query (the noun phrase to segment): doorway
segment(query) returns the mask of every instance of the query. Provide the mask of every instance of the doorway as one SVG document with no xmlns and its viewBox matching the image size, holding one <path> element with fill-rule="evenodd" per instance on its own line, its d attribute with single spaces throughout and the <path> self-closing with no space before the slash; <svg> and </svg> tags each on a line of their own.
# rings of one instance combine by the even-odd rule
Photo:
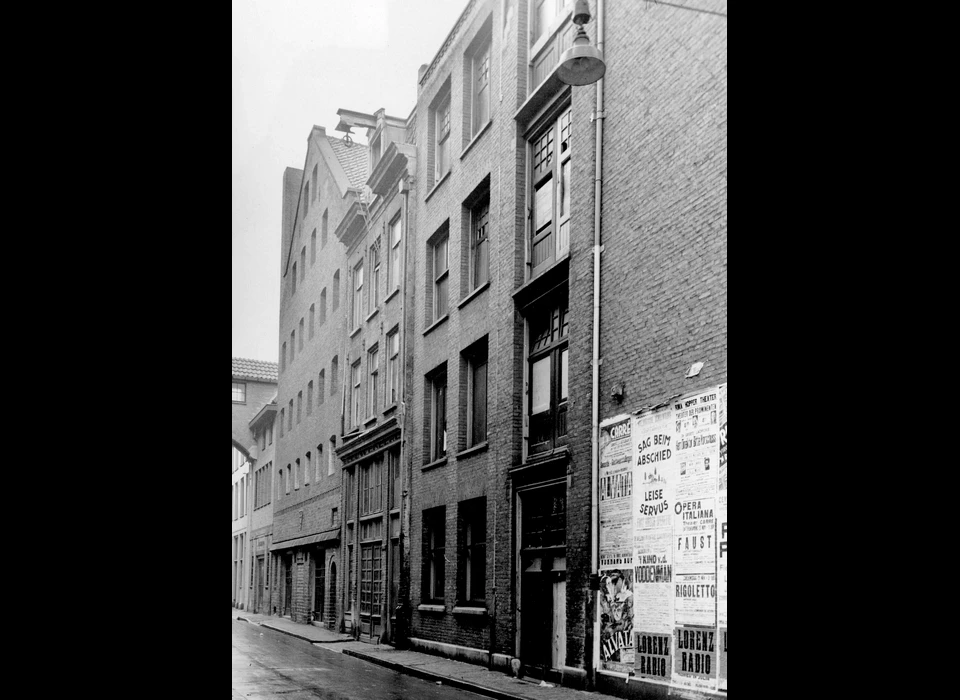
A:
<svg viewBox="0 0 960 700">
<path fill-rule="evenodd" d="M 328 628 L 334 631 L 336 622 L 336 573 L 337 569 L 334 561 L 330 566 L 329 595 L 329 601 L 330 603 L 328 615 Z"/>
<path fill-rule="evenodd" d="M 283 616 L 291 617 L 292 613 L 292 582 L 293 560 L 292 554 L 284 555 L 284 574 L 285 578 L 283 610 Z"/>
<path fill-rule="evenodd" d="M 373 637 L 379 636 L 381 632 L 382 617 L 383 569 L 382 545 L 378 542 L 373 544 L 365 544 L 361 546 L 360 610 L 361 634 Z"/>
<path fill-rule="evenodd" d="M 518 492 L 520 534 L 518 611 L 519 635 L 519 655 L 527 674 L 544 679 L 550 670 L 556 670 L 566 662 L 566 558 L 565 553 L 566 515 L 566 493 L 564 484 L 532 488 Z"/>
<path fill-rule="evenodd" d="M 263 604 L 264 576 L 264 556 L 258 556 L 256 566 L 256 575 L 255 588 L 256 592 L 255 609 L 256 613 L 261 613 Z"/>
<path fill-rule="evenodd" d="M 321 624 L 325 621 L 324 613 L 325 611 L 325 595 L 326 591 L 324 551 L 322 549 L 317 552 L 315 562 L 315 569 L 313 615 L 313 620 Z"/>
</svg>

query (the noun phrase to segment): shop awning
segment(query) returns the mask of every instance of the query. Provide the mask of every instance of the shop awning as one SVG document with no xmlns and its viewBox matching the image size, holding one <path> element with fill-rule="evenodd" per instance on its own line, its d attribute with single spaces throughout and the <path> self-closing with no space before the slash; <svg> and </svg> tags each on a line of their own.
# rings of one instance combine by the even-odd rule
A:
<svg viewBox="0 0 960 700">
<path fill-rule="evenodd" d="M 332 542 L 339 541 L 340 533 L 338 528 L 307 536 L 273 543 L 270 548 L 270 551 L 275 551 L 325 542 Z"/>
</svg>

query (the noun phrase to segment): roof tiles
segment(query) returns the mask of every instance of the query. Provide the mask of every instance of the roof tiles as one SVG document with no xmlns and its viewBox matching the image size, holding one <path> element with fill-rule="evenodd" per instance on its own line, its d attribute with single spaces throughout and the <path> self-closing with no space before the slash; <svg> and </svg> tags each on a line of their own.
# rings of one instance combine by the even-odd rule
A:
<svg viewBox="0 0 960 700">
<path fill-rule="evenodd" d="M 368 175 L 368 146 L 354 142 L 348 146 L 342 139 L 326 136 L 333 150 L 345 172 L 352 187 L 361 188 L 366 182 Z"/>
<path fill-rule="evenodd" d="M 233 357 L 232 360 L 233 377 L 257 381 L 272 382 L 276 383 L 278 380 L 278 363 L 242 358 Z"/>
</svg>

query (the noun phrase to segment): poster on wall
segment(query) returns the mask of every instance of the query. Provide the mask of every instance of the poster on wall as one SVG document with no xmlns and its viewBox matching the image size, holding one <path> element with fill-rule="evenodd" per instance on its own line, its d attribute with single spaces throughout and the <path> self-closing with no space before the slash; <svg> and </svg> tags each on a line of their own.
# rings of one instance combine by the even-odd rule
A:
<svg viewBox="0 0 960 700">
<path fill-rule="evenodd" d="M 701 574 L 677 574 L 675 578 L 674 590 L 675 594 L 674 600 L 675 620 L 678 625 L 703 625 L 712 626 L 715 620 L 716 610 L 716 576 L 713 572 Z"/>
<path fill-rule="evenodd" d="M 634 597 L 644 629 L 648 632 L 668 635 L 672 633 L 674 617 L 672 584 L 673 580 L 672 547 L 672 535 L 669 530 L 657 529 L 649 529 L 638 533 L 636 540 L 636 548 L 634 572 L 635 592 Z"/>
<path fill-rule="evenodd" d="M 639 678 L 665 683 L 670 681 L 673 669 L 672 658 L 672 633 L 665 634 L 647 631 L 641 631 L 636 634 L 635 673 Z"/>
<path fill-rule="evenodd" d="M 633 469 L 632 420 L 630 416 L 621 416 L 601 423 L 599 442 L 599 518 L 600 522 L 599 539 L 599 564 L 601 568 L 616 567 L 631 567 L 633 563 L 633 525 L 632 521 L 634 476 Z"/>
<path fill-rule="evenodd" d="M 727 691 L 727 630 L 726 626 L 718 627 L 718 688 L 723 691 Z"/>
<path fill-rule="evenodd" d="M 600 571 L 600 648 L 601 668 L 605 670 L 632 674 L 635 665 L 634 628 L 634 607 L 632 573 L 630 569 L 614 568 Z"/>
<path fill-rule="evenodd" d="M 672 685 L 693 690 L 708 691 L 716 689 L 717 669 L 717 641 L 716 629 L 712 627 L 686 626 L 679 626 L 675 629 L 674 640 L 674 661 Z"/>
<path fill-rule="evenodd" d="M 717 499 L 718 541 L 717 570 L 717 586 L 718 590 L 717 611 L 717 626 L 725 629 L 727 622 L 727 569 L 726 565 L 727 547 L 727 461 L 726 438 L 727 425 L 726 420 L 726 385 L 720 385 L 719 390 L 719 411 L 720 421 L 719 434 L 720 438 Z"/>
</svg>

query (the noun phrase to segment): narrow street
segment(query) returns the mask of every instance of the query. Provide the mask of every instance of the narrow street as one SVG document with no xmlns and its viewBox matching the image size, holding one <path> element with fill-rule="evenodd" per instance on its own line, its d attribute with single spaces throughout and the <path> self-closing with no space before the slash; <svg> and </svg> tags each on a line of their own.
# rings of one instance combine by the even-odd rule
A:
<svg viewBox="0 0 960 700">
<path fill-rule="evenodd" d="M 400 700 L 411 698 L 418 700 L 449 700 L 453 698 L 478 698 L 483 697 L 463 690 L 442 686 L 409 676 L 351 657 L 318 648 L 307 642 L 264 627 L 241 621 L 232 620 L 232 696 L 234 700 L 245 698 L 283 698 L 287 700 L 322 698 L 326 700 Z"/>
</svg>

